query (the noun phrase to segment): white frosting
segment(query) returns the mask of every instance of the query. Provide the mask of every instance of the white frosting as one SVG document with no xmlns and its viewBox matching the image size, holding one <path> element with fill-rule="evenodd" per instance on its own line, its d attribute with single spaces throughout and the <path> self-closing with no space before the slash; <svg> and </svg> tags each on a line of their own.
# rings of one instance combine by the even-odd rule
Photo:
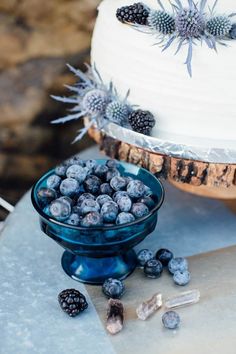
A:
<svg viewBox="0 0 236 354">
<path fill-rule="evenodd" d="M 157 46 L 153 46 L 155 38 L 150 35 L 139 32 L 130 27 L 119 22 L 115 15 L 118 7 L 134 3 L 134 0 L 104 0 L 99 7 L 99 13 L 92 41 L 92 64 L 94 62 L 105 83 L 113 82 L 119 94 L 123 97 L 130 88 L 130 104 L 137 104 L 143 109 L 151 111 L 156 118 L 157 124 L 153 131 L 153 136 L 184 144 L 194 143 L 208 147 L 222 148 L 236 148 L 236 41 L 230 41 L 228 47 L 218 46 L 218 53 L 208 48 L 206 44 L 201 45 L 200 41 L 194 48 L 192 65 L 193 69 L 193 78 L 189 77 L 185 63 L 187 52 L 186 45 L 175 56 L 176 45 L 172 46 L 164 52 Z M 236 11 L 235 0 L 219 0 L 216 11 L 220 14 L 225 13 L 229 14 Z M 157 0 L 147 0 L 143 2 L 153 8 L 157 8 Z M 211 7 L 215 0 L 209 0 L 208 3 Z M 164 5 L 169 2 L 163 0 Z"/>
</svg>

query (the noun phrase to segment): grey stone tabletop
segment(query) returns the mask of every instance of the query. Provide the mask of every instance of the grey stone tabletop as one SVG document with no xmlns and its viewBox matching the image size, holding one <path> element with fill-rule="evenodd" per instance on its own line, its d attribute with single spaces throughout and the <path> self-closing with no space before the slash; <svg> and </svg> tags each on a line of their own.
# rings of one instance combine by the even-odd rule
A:
<svg viewBox="0 0 236 354">
<path fill-rule="evenodd" d="M 83 284 L 77 283 L 68 277 L 63 271 L 60 264 L 62 249 L 54 242 L 43 234 L 40 230 L 37 216 L 31 205 L 30 195 L 28 192 L 17 205 L 14 212 L 9 216 L 0 235 L 0 354 L 39 354 L 43 353 L 58 354 L 90 354 L 97 353 L 110 354 L 115 353 L 108 335 L 105 331 L 93 304 Z M 236 244 L 236 216 L 221 202 L 184 193 L 165 182 L 166 196 L 164 204 L 159 214 L 159 221 L 156 231 L 141 244 L 139 248 L 147 247 L 153 250 L 163 247 L 169 248 L 178 256 L 189 256 L 229 246 Z M 74 287 L 87 296 L 89 304 L 89 309 L 77 318 L 71 319 L 58 309 L 57 296 L 62 289 Z M 96 147 L 81 153 L 81 158 L 97 158 L 101 157 Z"/>
</svg>

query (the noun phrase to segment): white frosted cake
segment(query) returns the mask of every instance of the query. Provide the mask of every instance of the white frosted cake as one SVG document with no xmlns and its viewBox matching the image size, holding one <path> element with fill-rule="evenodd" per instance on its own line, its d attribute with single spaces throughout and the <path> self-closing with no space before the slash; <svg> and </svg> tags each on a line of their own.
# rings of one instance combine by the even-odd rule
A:
<svg viewBox="0 0 236 354">
<path fill-rule="evenodd" d="M 153 36 L 138 30 L 129 25 L 119 22 L 116 16 L 117 8 L 133 4 L 135 0 L 104 0 L 100 5 L 92 42 L 92 64 L 95 64 L 102 78 L 106 84 L 112 81 L 120 96 L 124 97 L 130 89 L 129 103 L 138 105 L 144 110 L 151 111 L 156 120 L 156 124 L 152 132 L 152 136 L 175 143 L 197 145 L 212 148 L 236 149 L 236 40 L 228 41 L 226 46 L 218 45 L 218 51 L 211 49 L 204 43 L 199 43 L 193 48 L 192 67 L 193 73 L 191 78 L 184 64 L 186 57 L 186 46 L 182 46 L 178 54 L 174 56 L 178 43 L 173 43 L 164 53 L 158 45 L 153 45 L 156 41 Z M 217 7 L 217 15 L 236 13 L 236 5 L 235 0 L 219 0 Z M 144 4 L 151 8 L 158 8 L 158 0 L 143 0 Z M 170 5 L 167 0 L 162 1 L 167 10 L 171 11 Z M 206 8 L 213 6 L 214 0 L 208 0 Z M 189 1 L 181 0 L 184 7 Z"/>
</svg>

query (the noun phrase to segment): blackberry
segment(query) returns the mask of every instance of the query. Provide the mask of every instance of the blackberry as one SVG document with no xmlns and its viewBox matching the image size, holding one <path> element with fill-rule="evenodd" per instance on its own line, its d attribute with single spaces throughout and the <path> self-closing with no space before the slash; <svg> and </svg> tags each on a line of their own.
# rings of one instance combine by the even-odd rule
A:
<svg viewBox="0 0 236 354">
<path fill-rule="evenodd" d="M 58 300 L 62 310 L 67 313 L 70 317 L 74 317 L 85 310 L 88 306 L 85 296 L 77 290 L 73 289 L 66 289 L 61 292 L 58 296 Z"/>
<path fill-rule="evenodd" d="M 124 6 L 120 8 L 117 9 L 116 16 L 119 21 L 123 23 L 130 23 L 142 25 L 147 25 L 147 20 L 149 15 L 149 11 L 147 7 L 145 7 L 141 2 L 128 6 Z"/>
<path fill-rule="evenodd" d="M 153 115 L 148 111 L 143 111 L 139 109 L 140 110 L 133 111 L 129 116 L 129 122 L 133 130 L 139 133 L 141 133 L 145 135 L 150 135 L 151 131 L 155 124 L 155 120 Z"/>
</svg>

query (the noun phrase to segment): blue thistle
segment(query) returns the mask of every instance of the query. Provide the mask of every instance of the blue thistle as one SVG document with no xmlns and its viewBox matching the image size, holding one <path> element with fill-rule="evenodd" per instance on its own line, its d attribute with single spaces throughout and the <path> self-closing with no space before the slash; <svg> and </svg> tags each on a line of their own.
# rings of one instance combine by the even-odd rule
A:
<svg viewBox="0 0 236 354">
<path fill-rule="evenodd" d="M 233 24 L 231 29 L 229 33 L 229 35 L 231 39 L 236 39 L 236 24 Z"/>
<path fill-rule="evenodd" d="M 148 18 L 148 24 L 152 29 L 157 31 L 162 34 L 166 35 L 173 34 L 171 33 L 175 32 L 175 20 L 173 16 L 162 10 L 160 10 L 152 11 L 154 10 L 150 11 Z"/>
<path fill-rule="evenodd" d="M 217 17 L 213 17 L 207 21 L 206 26 L 206 31 L 212 36 L 217 37 L 221 37 L 221 38 L 226 36 L 229 35 L 232 25 L 230 18 L 227 16 L 215 16 Z"/>
<path fill-rule="evenodd" d="M 193 8 L 179 10 L 181 11 L 177 13 L 177 14 L 175 22 L 177 32 L 180 37 L 188 39 L 189 38 L 198 38 L 203 34 L 205 26 L 205 20 L 203 14 L 195 7 L 191 7 Z"/>
<path fill-rule="evenodd" d="M 105 113 L 106 107 L 109 101 L 109 97 L 106 91 L 99 89 L 91 89 L 93 90 L 87 92 L 83 98 L 82 101 L 82 106 L 84 111 L 89 115 L 93 116 L 101 115 Z"/>
<path fill-rule="evenodd" d="M 127 124 L 129 113 L 130 115 L 130 108 L 127 103 L 118 101 L 117 100 L 109 103 L 106 108 L 105 117 L 110 121 L 117 124 L 122 126 Z"/>
</svg>

